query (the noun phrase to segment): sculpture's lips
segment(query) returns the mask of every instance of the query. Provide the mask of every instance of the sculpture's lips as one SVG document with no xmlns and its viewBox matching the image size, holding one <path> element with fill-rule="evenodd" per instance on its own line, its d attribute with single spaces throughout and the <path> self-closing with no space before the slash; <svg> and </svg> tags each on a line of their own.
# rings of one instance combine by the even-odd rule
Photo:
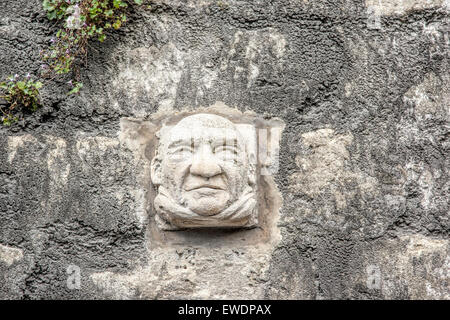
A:
<svg viewBox="0 0 450 320">
<path fill-rule="evenodd" d="M 224 190 L 226 189 L 220 186 L 208 184 L 201 184 L 203 185 L 199 185 L 193 186 L 185 187 L 185 190 L 188 191 L 196 190 L 201 189 L 211 189 L 220 190 Z"/>
</svg>

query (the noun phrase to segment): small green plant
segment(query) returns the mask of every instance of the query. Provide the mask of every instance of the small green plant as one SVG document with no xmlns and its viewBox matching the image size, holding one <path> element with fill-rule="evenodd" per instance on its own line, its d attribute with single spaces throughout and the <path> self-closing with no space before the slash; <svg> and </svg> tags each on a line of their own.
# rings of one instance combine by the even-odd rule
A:
<svg viewBox="0 0 450 320">
<path fill-rule="evenodd" d="M 36 111 L 40 104 L 40 98 L 39 89 L 44 85 L 40 82 L 31 80 L 31 76 L 29 74 L 24 78 L 20 80 L 18 75 L 9 77 L 7 81 L 0 82 L 0 99 L 6 101 L 8 107 L 5 109 L 0 107 L 2 114 L 2 121 L 4 125 L 10 125 L 19 119 L 16 113 L 18 107 L 21 107 L 29 111 Z"/>
<path fill-rule="evenodd" d="M 43 6 L 47 13 L 47 17 L 51 20 L 64 20 L 64 27 L 57 32 L 56 36 L 50 40 L 51 44 L 48 52 L 43 53 L 43 59 L 47 64 L 43 66 L 45 75 L 57 74 L 56 75 L 66 74 L 72 71 L 75 72 L 75 81 L 71 81 L 72 89 L 68 94 L 77 93 L 83 85 L 79 81 L 79 71 L 78 66 L 80 62 L 86 61 L 88 41 L 92 38 L 96 38 L 102 43 L 106 38 L 105 32 L 110 29 L 119 29 L 127 20 L 125 12 L 128 7 L 133 4 L 142 5 L 144 0 L 43 0 Z"/>
<path fill-rule="evenodd" d="M 70 82 L 69 80 L 69 84 L 73 87 L 72 88 L 68 93 L 68 95 L 75 94 L 73 93 L 78 93 L 81 88 L 83 87 L 83 83 L 79 82 L 75 82 L 75 83 L 71 80 Z"/>
<path fill-rule="evenodd" d="M 44 62 L 42 66 L 42 77 L 54 78 L 73 72 L 73 77 L 67 82 L 71 87 L 68 95 L 78 93 L 84 84 L 80 82 L 79 67 L 80 63 L 87 60 L 87 53 L 88 41 L 92 38 L 96 38 L 102 43 L 106 38 L 106 31 L 110 29 L 119 29 L 127 20 L 126 9 L 133 5 L 142 5 L 150 0 L 43 0 L 43 8 L 47 13 L 47 17 L 51 20 L 64 20 L 63 26 L 57 33 L 55 37 L 50 40 L 50 50 L 41 51 L 41 56 Z M 6 81 L 0 83 L 0 110 L 3 115 L 1 119 L 4 125 L 10 125 L 20 118 L 16 115 L 17 107 L 22 106 L 24 110 L 35 111 L 40 105 L 39 89 L 43 86 L 42 82 L 31 80 L 29 73 L 24 80 L 19 80 L 17 74 Z M 2 100 L 7 102 L 2 104 Z"/>
</svg>

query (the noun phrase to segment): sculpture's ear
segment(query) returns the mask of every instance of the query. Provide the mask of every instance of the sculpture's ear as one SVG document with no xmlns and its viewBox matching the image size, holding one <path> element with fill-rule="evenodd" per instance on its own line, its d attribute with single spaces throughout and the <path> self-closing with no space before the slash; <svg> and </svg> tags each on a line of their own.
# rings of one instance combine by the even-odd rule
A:
<svg viewBox="0 0 450 320">
<path fill-rule="evenodd" d="M 151 177 L 152 183 L 156 186 L 158 186 L 162 184 L 162 168 L 161 166 L 164 152 L 160 152 L 165 150 L 164 149 L 164 137 L 169 129 L 173 127 L 164 126 L 157 132 L 156 133 L 156 137 L 157 137 L 159 141 L 156 145 L 156 148 L 155 155 L 151 162 Z"/>
<path fill-rule="evenodd" d="M 251 124 L 240 123 L 235 125 L 237 129 L 245 150 L 245 153 L 247 157 L 248 167 L 247 173 L 248 179 L 248 183 L 252 188 L 256 183 L 256 179 L 257 157 L 256 159 L 257 151 L 257 138 L 255 126 Z"/>
<path fill-rule="evenodd" d="M 253 187 L 256 183 L 256 165 L 253 163 L 249 163 L 248 170 L 248 181 L 249 185 Z"/>
<path fill-rule="evenodd" d="M 161 162 L 161 159 L 158 153 L 157 151 L 157 153 L 151 162 L 151 178 L 152 182 L 155 186 L 159 186 L 162 182 Z"/>
</svg>

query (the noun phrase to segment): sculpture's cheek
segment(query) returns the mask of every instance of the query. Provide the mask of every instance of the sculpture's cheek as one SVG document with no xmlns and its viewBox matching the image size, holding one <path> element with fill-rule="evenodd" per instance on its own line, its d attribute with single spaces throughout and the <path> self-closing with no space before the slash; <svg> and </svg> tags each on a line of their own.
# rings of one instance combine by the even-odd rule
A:
<svg viewBox="0 0 450 320">
<path fill-rule="evenodd" d="M 222 164 L 222 168 L 227 178 L 227 184 L 230 191 L 234 194 L 239 194 L 243 189 L 246 184 L 248 184 L 248 167 L 243 164 L 236 165 L 227 163 Z"/>
<path fill-rule="evenodd" d="M 181 186 L 183 182 L 187 172 L 189 168 L 190 163 L 186 162 L 181 162 L 175 163 L 168 161 L 164 163 L 163 174 L 163 180 L 166 182 L 167 186 L 172 186 L 177 187 L 177 189 L 181 188 Z"/>
</svg>

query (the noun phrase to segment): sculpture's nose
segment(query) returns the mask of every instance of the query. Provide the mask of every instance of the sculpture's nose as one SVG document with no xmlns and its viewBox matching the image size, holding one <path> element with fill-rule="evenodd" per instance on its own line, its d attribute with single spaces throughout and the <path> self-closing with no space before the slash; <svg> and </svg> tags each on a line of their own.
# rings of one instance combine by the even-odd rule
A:
<svg viewBox="0 0 450 320">
<path fill-rule="evenodd" d="M 222 173 L 222 170 L 214 156 L 212 152 L 211 147 L 205 146 L 194 155 L 192 164 L 190 168 L 190 173 L 194 175 L 201 176 L 205 178 L 209 178 L 213 177 Z"/>
</svg>

